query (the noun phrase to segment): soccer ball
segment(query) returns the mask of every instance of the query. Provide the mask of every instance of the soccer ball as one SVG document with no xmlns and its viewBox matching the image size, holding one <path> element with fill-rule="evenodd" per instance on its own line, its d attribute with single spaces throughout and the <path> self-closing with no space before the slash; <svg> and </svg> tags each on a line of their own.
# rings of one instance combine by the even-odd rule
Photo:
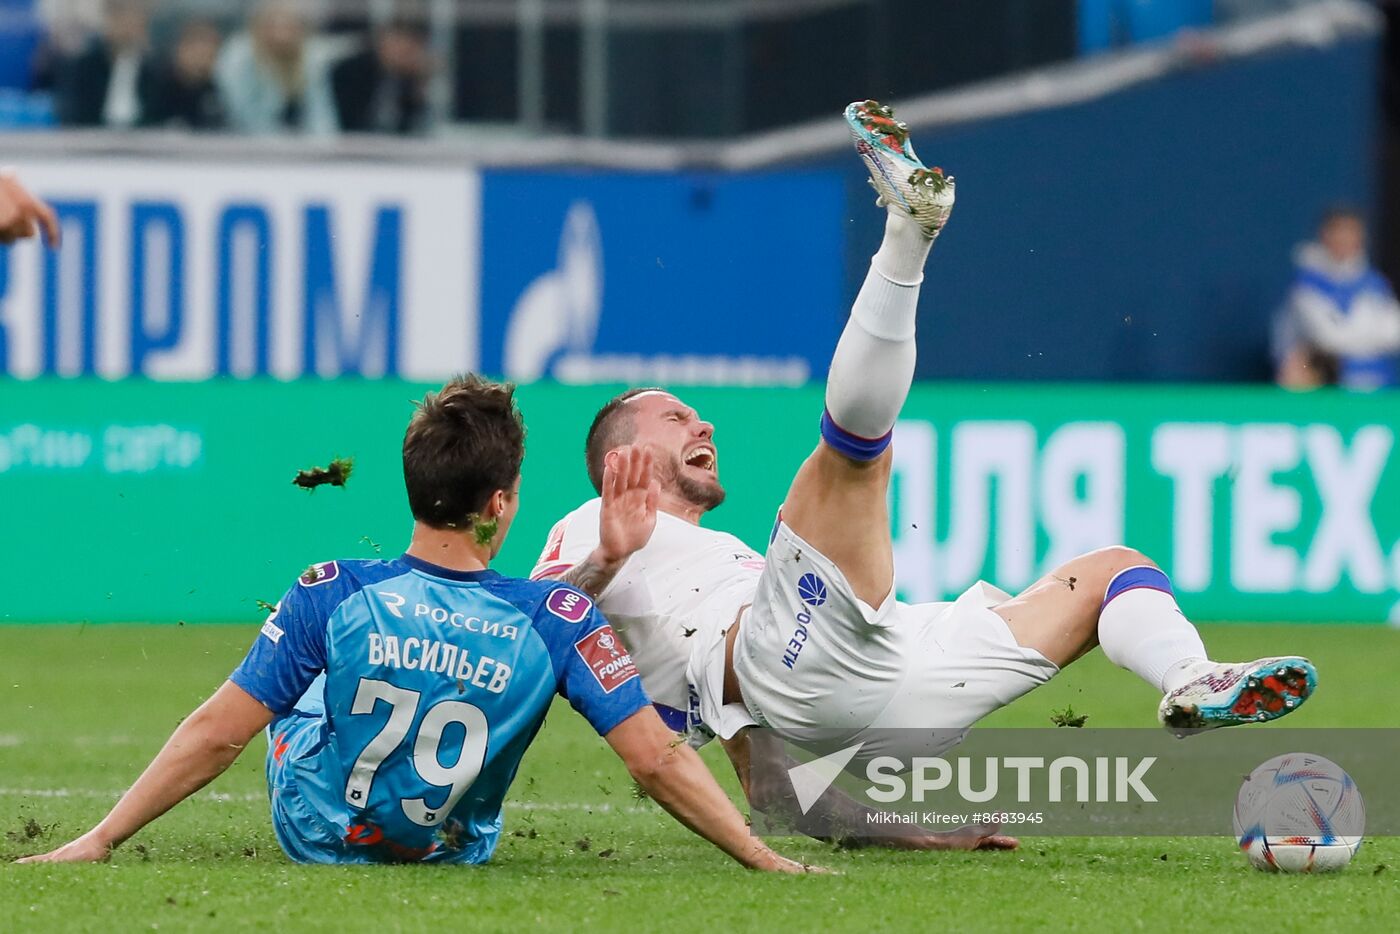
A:
<svg viewBox="0 0 1400 934">
<path fill-rule="evenodd" d="M 1292 753 L 1275 757 L 1258 766 L 1244 781 L 1237 796 L 1233 824 L 1239 846 L 1253 866 L 1264 871 L 1301 872 L 1322 872 L 1343 868 L 1352 858 L 1361 842 L 1365 818 L 1364 802 L 1353 780 L 1342 768 L 1324 757 L 1307 753 Z"/>
</svg>

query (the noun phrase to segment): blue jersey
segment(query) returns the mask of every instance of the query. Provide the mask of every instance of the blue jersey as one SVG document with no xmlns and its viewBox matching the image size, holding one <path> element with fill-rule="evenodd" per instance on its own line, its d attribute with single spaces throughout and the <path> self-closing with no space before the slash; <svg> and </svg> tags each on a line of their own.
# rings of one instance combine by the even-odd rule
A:
<svg viewBox="0 0 1400 934">
<path fill-rule="evenodd" d="M 278 715 L 270 726 L 268 769 L 275 829 L 289 856 L 308 862 L 366 862 L 420 860 L 483 862 L 492 854 L 500 829 L 502 800 L 556 693 L 566 697 L 601 736 L 648 704 L 632 659 L 587 596 L 563 584 L 505 578 L 492 571 L 462 572 L 441 568 L 406 555 L 392 561 L 340 561 L 313 566 L 285 596 L 231 680 Z"/>
</svg>

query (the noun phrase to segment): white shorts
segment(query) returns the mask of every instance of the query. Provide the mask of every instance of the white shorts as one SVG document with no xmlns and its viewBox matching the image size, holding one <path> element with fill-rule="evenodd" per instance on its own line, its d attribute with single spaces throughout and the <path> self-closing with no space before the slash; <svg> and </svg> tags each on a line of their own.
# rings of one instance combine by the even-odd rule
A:
<svg viewBox="0 0 1400 934">
<path fill-rule="evenodd" d="M 1011 595 L 980 581 L 952 602 L 911 605 L 890 598 L 877 610 L 858 600 L 840 569 L 780 522 L 770 547 L 753 605 L 745 614 L 735 645 L 734 666 L 748 711 L 757 724 L 783 730 L 861 731 L 870 728 L 925 728 L 961 730 L 1052 678 L 1059 669 L 1037 651 L 1018 645 L 1004 619 L 990 608 Z"/>
</svg>

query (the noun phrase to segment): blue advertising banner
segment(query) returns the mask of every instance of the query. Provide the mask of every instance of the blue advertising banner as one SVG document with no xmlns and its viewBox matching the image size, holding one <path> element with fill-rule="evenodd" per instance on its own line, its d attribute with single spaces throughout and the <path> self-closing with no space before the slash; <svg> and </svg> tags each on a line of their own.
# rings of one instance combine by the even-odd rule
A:
<svg viewBox="0 0 1400 934">
<path fill-rule="evenodd" d="M 198 380 L 214 377 L 400 377 L 429 381 L 471 369 L 528 382 L 546 376 L 567 382 L 680 382 L 694 384 L 797 385 L 823 373 L 845 312 L 844 184 L 839 171 L 750 174 L 483 173 L 469 168 L 303 163 L 163 165 L 116 159 L 55 161 L 20 167 L 27 181 L 57 209 L 65 234 L 63 249 L 49 252 L 32 241 L 0 252 L 0 375 Z"/>
<path fill-rule="evenodd" d="M 213 377 L 400 376 L 429 379 L 478 365 L 479 175 L 467 169 L 307 164 L 161 163 L 116 159 L 74 159 L 19 166 L 28 184 L 53 204 L 63 226 L 64 246 L 52 252 L 31 241 L 0 251 L 0 374 L 19 377 L 58 376 L 144 377 L 187 380 Z"/>
<path fill-rule="evenodd" d="M 482 367 L 522 382 L 548 376 L 568 384 L 597 382 L 796 385 L 823 374 L 844 316 L 844 188 L 839 171 L 748 175 L 686 174 L 486 173 L 482 193 Z"/>
</svg>

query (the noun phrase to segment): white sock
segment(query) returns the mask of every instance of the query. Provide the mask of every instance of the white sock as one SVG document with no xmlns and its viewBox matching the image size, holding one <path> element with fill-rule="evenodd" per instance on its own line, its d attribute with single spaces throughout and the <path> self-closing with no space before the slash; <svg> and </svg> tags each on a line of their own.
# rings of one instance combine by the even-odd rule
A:
<svg viewBox="0 0 1400 934">
<path fill-rule="evenodd" d="M 1109 587 L 1108 598 L 1100 613 L 1098 627 L 1099 642 L 1105 654 L 1114 664 L 1131 671 L 1164 693 L 1168 693 L 1198 676 L 1212 666 L 1197 630 L 1181 612 L 1169 587 L 1159 588 L 1151 585 L 1133 586 L 1115 593 L 1115 586 L 1126 575 L 1160 579 L 1164 584 L 1167 578 L 1157 568 L 1130 568 L 1117 575 Z"/>
<path fill-rule="evenodd" d="M 906 398 L 913 379 L 916 350 L 914 338 L 919 290 L 925 261 L 932 243 L 912 220 L 889 215 L 884 238 L 854 304 L 832 360 L 827 382 L 826 407 L 832 421 L 842 430 L 863 439 L 877 439 L 889 433 Z"/>
<path fill-rule="evenodd" d="M 933 243 L 912 219 L 888 214 L 883 240 L 871 263 L 886 279 L 896 284 L 916 286 L 922 282 L 924 267 Z"/>
</svg>

